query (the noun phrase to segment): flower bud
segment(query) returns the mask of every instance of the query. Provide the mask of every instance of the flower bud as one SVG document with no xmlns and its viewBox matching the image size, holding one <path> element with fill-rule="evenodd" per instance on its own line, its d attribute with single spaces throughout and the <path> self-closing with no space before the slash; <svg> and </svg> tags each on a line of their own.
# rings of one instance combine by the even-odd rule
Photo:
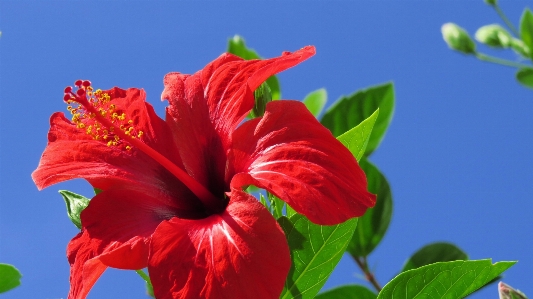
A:
<svg viewBox="0 0 533 299">
<path fill-rule="evenodd" d="M 266 108 L 266 104 L 271 101 L 272 101 L 272 97 L 270 89 L 267 83 L 265 82 L 259 86 L 254 92 L 255 102 L 255 104 L 250 114 L 251 117 L 256 117 L 263 116 Z"/>
<path fill-rule="evenodd" d="M 524 293 L 517 289 L 515 289 L 508 285 L 502 282 L 499 282 L 498 286 L 499 296 L 500 299 L 527 299 L 526 295 Z"/>
<path fill-rule="evenodd" d="M 496 6 L 497 4 L 497 0 L 484 0 L 484 1 L 487 5 Z"/>
<path fill-rule="evenodd" d="M 443 38 L 448 45 L 451 49 L 459 51 L 465 54 L 471 54 L 475 53 L 475 44 L 466 31 L 457 25 L 453 23 L 447 23 L 442 26 L 441 30 L 443 35 Z"/>
<path fill-rule="evenodd" d="M 487 25 L 480 28 L 476 31 L 475 37 L 479 42 L 487 45 L 493 47 L 509 48 L 512 43 L 512 36 L 503 28 L 497 24 L 493 24 L 491 25 Z"/>
<path fill-rule="evenodd" d="M 511 41 L 511 46 L 514 51 L 522 56 L 526 58 L 529 58 L 531 54 L 531 50 L 523 41 L 519 39 L 513 38 Z"/>
</svg>

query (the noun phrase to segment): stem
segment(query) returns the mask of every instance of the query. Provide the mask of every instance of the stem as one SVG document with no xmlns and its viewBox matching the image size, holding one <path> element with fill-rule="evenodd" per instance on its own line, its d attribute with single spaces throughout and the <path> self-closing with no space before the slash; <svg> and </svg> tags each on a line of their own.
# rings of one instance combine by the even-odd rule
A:
<svg viewBox="0 0 533 299">
<path fill-rule="evenodd" d="M 475 55 L 480 60 L 498 64 L 510 67 L 517 68 L 531 68 L 532 66 L 524 64 L 518 63 L 503 59 L 491 56 L 476 52 Z"/>
<path fill-rule="evenodd" d="M 147 283 L 151 285 L 151 282 L 149 277 L 142 269 L 140 270 L 135 270 L 138 275 L 141 276 L 142 279 Z"/>
<path fill-rule="evenodd" d="M 492 6 L 494 7 L 494 8 L 500 17 L 515 36 L 519 37 L 520 35 L 513 25 L 505 15 L 498 5 L 496 4 Z"/>
<path fill-rule="evenodd" d="M 367 261 L 366 257 L 360 257 L 354 256 L 352 255 L 357 264 L 363 272 L 365 274 L 365 278 L 369 281 L 379 294 L 382 288 L 381 287 L 375 278 L 374 274 L 369 270 Z"/>
</svg>

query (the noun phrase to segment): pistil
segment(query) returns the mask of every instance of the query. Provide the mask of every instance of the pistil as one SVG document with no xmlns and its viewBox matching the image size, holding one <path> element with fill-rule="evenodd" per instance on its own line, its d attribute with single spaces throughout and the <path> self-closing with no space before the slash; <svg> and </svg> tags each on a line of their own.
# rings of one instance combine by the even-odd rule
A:
<svg viewBox="0 0 533 299">
<path fill-rule="evenodd" d="M 197 196 L 203 204 L 205 208 L 212 212 L 219 212 L 223 207 L 223 201 L 215 196 L 202 185 L 190 176 L 183 170 L 168 159 L 146 144 L 136 137 L 143 134 L 141 130 L 139 135 L 131 134 L 131 130 L 116 129 L 112 122 L 103 115 L 102 111 L 97 110 L 87 98 L 87 91 L 91 92 L 92 90 L 90 81 L 77 80 L 75 84 L 78 89 L 75 94 L 72 90 L 72 86 L 65 89 L 65 95 L 64 99 L 66 103 L 76 102 L 80 104 L 96 121 L 105 127 L 108 131 L 112 131 L 114 135 L 119 137 L 146 154 L 156 161 L 175 176 Z M 131 149 L 130 145 L 125 147 L 127 150 Z"/>
</svg>

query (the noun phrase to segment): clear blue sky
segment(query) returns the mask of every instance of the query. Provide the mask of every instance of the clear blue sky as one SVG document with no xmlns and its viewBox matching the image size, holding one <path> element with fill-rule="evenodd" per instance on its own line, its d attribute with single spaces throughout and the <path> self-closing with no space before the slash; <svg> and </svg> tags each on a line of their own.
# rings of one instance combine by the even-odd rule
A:
<svg viewBox="0 0 533 299">
<path fill-rule="evenodd" d="M 389 179 L 394 195 L 394 214 L 390 228 L 382 243 L 369 259 L 381 285 L 393 277 L 412 253 L 425 244 L 436 241 L 451 241 L 464 249 L 472 259 L 519 260 L 505 275 L 505 281 L 533 296 L 533 257 L 532 253 L 533 205 L 533 142 L 533 92 L 516 84 L 513 69 L 484 63 L 448 50 L 441 37 L 440 28 L 444 22 L 456 22 L 472 33 L 482 25 L 499 22 L 498 15 L 481 1 L 366 1 L 209 2 L 184 2 L 96 1 L 0 1 L 0 168 L 0 262 L 15 264 L 24 275 L 21 286 L 1 298 L 66 298 L 69 268 L 65 254 L 66 243 L 78 232 L 66 216 L 64 204 L 57 191 L 63 188 L 90 196 L 90 187 L 83 181 L 64 183 L 38 192 L 30 177 L 46 144 L 49 116 L 56 111 L 67 111 L 62 99 L 63 88 L 78 79 L 90 79 L 95 86 L 106 89 L 113 86 L 144 88 L 159 114 L 163 116 L 164 104 L 159 101 L 163 76 L 172 70 L 192 74 L 225 51 L 228 38 L 238 33 L 264 57 L 275 57 L 285 50 L 293 51 L 309 44 L 317 46 L 317 56 L 280 75 L 283 99 L 302 99 L 308 92 L 323 87 L 328 91 L 330 104 L 340 96 L 379 83 L 394 80 L 397 104 L 392 124 L 381 146 L 371 159 Z M 145 298 L 143 281 L 132 271 L 109 270 L 97 283 L 88 298 Z M 324 288 L 350 282 L 361 283 L 356 265 L 346 256 Z M 501 5 L 515 24 L 528 1 L 501 1 Z M 471 298 L 497 298 L 494 285 Z"/>
</svg>

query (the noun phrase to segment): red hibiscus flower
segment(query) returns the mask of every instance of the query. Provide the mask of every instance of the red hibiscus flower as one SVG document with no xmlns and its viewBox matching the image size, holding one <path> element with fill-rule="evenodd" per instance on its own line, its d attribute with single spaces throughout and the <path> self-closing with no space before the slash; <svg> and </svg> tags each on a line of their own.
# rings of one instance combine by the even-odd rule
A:
<svg viewBox="0 0 533 299">
<path fill-rule="evenodd" d="M 366 178 L 349 151 L 309 113 L 302 103 L 294 101 L 275 101 L 268 104 L 264 116 L 241 123 L 254 105 L 253 91 L 270 76 L 291 67 L 312 56 L 315 51 L 312 46 L 273 59 L 245 61 L 231 54 L 224 54 L 192 76 L 172 72 L 165 77 L 162 98 L 169 101 L 165 120 L 158 117 L 145 99 L 145 91 L 133 88 L 129 89 L 93 90 L 89 81 L 77 81 L 75 90 L 68 86 L 65 90 L 65 99 L 73 116 L 71 122 L 60 112 L 52 114 L 48 143 L 37 169 L 32 176 L 39 189 L 73 178 L 84 178 L 94 187 L 102 190 L 81 214 L 82 230 L 68 245 L 67 253 L 71 268 L 71 286 L 69 298 L 85 298 L 95 282 L 107 267 L 126 269 L 148 268 L 156 298 L 278 298 L 290 267 L 290 254 L 283 232 L 265 207 L 242 189 L 252 184 L 273 193 L 315 223 L 327 225 L 340 223 L 350 218 L 360 216 L 375 202 L 375 197 L 366 191 Z"/>
</svg>

